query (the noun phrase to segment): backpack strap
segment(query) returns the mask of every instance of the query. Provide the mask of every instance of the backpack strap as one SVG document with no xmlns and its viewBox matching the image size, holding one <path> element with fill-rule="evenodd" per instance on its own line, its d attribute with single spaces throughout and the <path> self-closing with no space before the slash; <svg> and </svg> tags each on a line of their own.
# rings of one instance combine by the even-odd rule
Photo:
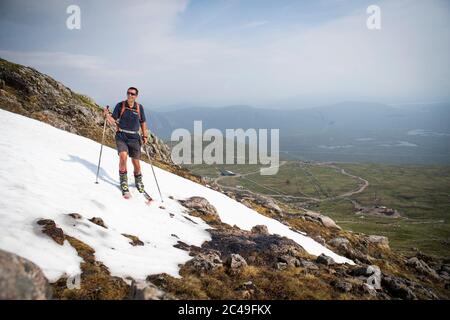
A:
<svg viewBox="0 0 450 320">
<path fill-rule="evenodd" d="M 122 101 L 120 114 L 119 115 L 118 122 L 127 108 L 131 110 L 135 109 L 133 108 L 129 108 L 129 107 L 125 105 L 125 101 Z M 136 102 L 135 101 L 137 109 L 138 110 L 136 110 L 138 114 L 140 121 L 142 121 L 140 110 L 140 104 Z"/>
<path fill-rule="evenodd" d="M 139 103 L 136 102 L 138 116 L 140 121 L 142 121 L 140 110 L 140 106 Z"/>
</svg>

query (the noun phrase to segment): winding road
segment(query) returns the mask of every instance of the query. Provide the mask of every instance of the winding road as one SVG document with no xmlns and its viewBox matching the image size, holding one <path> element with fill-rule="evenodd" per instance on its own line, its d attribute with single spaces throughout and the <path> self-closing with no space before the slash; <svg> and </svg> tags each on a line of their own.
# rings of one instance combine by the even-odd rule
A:
<svg viewBox="0 0 450 320">
<path fill-rule="evenodd" d="M 362 192 L 370 185 L 368 181 L 358 176 L 350 174 L 343 169 L 333 164 L 318 164 L 319 166 L 328 167 L 338 170 L 342 174 L 358 180 L 362 182 L 358 189 L 346 192 L 342 194 L 334 196 L 322 198 L 318 198 L 309 196 L 298 196 L 288 195 L 281 192 L 275 189 L 265 186 L 245 177 L 259 172 L 259 170 L 250 172 L 243 174 L 237 174 L 233 176 L 219 176 L 213 181 L 222 188 L 225 189 L 237 191 L 242 191 L 243 189 L 235 187 L 221 185 L 219 181 L 229 178 L 243 178 L 259 186 L 260 187 L 275 193 L 273 194 L 263 194 L 246 189 L 248 192 L 262 196 L 267 196 L 271 197 L 276 198 L 282 197 L 283 198 L 303 200 L 308 200 L 316 202 L 320 202 L 330 200 L 349 197 Z M 280 167 L 289 162 L 286 161 L 282 161 L 279 166 Z M 313 175 L 309 173 L 313 178 L 313 179 L 317 181 Z"/>
</svg>

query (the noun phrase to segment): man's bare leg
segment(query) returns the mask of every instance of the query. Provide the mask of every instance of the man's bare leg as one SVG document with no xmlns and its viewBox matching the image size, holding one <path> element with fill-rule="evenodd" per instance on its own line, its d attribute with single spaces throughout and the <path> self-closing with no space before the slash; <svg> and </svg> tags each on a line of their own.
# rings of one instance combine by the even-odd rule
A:
<svg viewBox="0 0 450 320">
<path fill-rule="evenodd" d="M 141 170 L 140 161 L 139 159 L 135 159 L 131 158 L 134 169 L 134 174 L 135 176 L 141 174 Z"/>
<path fill-rule="evenodd" d="M 122 172 L 127 172 L 127 161 L 128 153 L 125 151 L 123 151 L 119 153 L 119 160 L 120 158 L 119 165 L 119 171 Z"/>
</svg>

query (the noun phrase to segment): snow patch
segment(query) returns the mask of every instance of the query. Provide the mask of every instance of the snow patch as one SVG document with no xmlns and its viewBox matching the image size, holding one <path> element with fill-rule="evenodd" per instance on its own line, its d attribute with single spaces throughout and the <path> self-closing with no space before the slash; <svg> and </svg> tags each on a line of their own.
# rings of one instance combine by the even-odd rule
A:
<svg viewBox="0 0 450 320">
<path fill-rule="evenodd" d="M 146 163 L 141 163 L 146 189 L 156 201 L 149 207 L 134 187 L 132 173 L 129 181 L 133 197 L 127 201 L 122 198 L 119 188 L 117 151 L 104 146 L 98 185 L 94 183 L 100 146 L 97 142 L 53 127 L 44 123 L 0 109 L 0 125 L 3 131 L 0 137 L 0 191 L 3 195 L 0 199 L 0 248 L 17 254 L 34 262 L 41 267 L 50 281 L 55 281 L 62 276 L 70 276 L 79 273 L 81 259 L 66 240 L 62 247 L 42 233 L 36 223 L 38 218 L 53 219 L 67 234 L 84 242 L 95 250 L 96 259 L 104 263 L 114 276 L 144 279 L 149 275 L 164 272 L 178 278 L 179 265 L 191 259 L 187 252 L 173 247 L 179 240 L 191 245 L 199 246 L 205 241 L 210 240 L 209 226 L 199 218 L 189 216 L 191 221 L 184 218 L 186 211 L 177 201 L 167 198 L 184 199 L 193 196 L 205 197 L 216 209 L 223 222 L 248 230 L 257 225 L 266 225 L 270 233 L 288 237 L 300 244 L 308 253 L 318 256 L 323 253 L 333 258 L 337 263 L 354 263 L 350 260 L 336 254 L 305 235 L 291 230 L 288 226 L 262 215 L 225 195 L 163 170 L 155 167 L 155 171 L 164 197 L 164 209 L 158 208 L 161 204 L 150 166 Z M 144 246 L 132 246 L 123 234 L 134 235 L 144 242 Z M 87 220 L 93 217 L 99 217 L 106 223 L 106 229 Z M 84 217 L 78 220 L 68 217 L 68 213 L 79 213 Z M 128 172 L 133 172 L 130 162 Z"/>
</svg>

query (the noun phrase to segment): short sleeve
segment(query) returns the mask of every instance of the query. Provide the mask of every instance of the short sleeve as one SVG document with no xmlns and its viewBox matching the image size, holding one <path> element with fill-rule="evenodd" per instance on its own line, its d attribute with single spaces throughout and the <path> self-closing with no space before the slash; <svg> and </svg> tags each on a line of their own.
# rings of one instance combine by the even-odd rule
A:
<svg viewBox="0 0 450 320">
<path fill-rule="evenodd" d="M 112 117 L 116 120 L 118 119 L 120 115 L 120 111 L 121 105 L 119 102 L 115 107 L 113 113 L 112 112 Z"/>
<path fill-rule="evenodd" d="M 140 117 L 141 115 L 140 123 L 146 122 L 146 117 L 143 106 L 141 104 L 140 106 Z"/>
</svg>

